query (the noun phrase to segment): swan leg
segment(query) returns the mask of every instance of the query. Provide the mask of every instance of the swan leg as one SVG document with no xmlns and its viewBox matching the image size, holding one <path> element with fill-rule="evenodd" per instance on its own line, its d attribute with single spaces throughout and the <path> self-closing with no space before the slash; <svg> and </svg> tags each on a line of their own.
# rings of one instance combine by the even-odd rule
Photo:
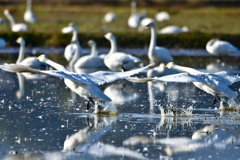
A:
<svg viewBox="0 0 240 160">
<path fill-rule="evenodd" d="M 92 98 L 90 96 L 89 99 L 87 103 L 87 110 L 91 109 L 90 108 L 90 102 L 92 102 L 95 106 L 95 104 Z"/>
<path fill-rule="evenodd" d="M 216 104 L 219 100 L 220 102 L 220 98 L 217 93 L 214 97 L 213 105 L 214 104 Z"/>
</svg>

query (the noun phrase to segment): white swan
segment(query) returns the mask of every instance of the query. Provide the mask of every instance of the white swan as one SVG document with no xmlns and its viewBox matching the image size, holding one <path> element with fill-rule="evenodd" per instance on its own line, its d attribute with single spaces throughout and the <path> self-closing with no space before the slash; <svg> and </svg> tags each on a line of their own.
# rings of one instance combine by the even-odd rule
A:
<svg viewBox="0 0 240 160">
<path fill-rule="evenodd" d="M 89 55 L 84 56 L 79 58 L 75 64 L 74 65 L 75 70 L 78 70 L 78 68 L 85 68 L 92 69 L 90 68 L 99 69 L 107 69 L 106 65 L 104 63 L 104 59 L 99 56 L 98 55 L 97 48 L 96 50 L 96 45 L 95 41 L 91 40 L 89 42 L 88 40 L 88 45 L 91 46 L 92 50 L 91 49 L 91 54 Z"/>
<path fill-rule="evenodd" d="M 102 21 L 105 23 L 110 23 L 115 21 L 116 19 L 116 14 L 113 12 L 107 12 L 104 16 Z"/>
<path fill-rule="evenodd" d="M 133 1 L 131 3 L 131 14 L 128 20 L 128 26 L 131 28 L 135 28 L 139 27 L 141 19 L 145 18 L 146 14 L 147 13 L 142 12 L 144 13 L 136 13 L 136 3 L 137 2 Z"/>
<path fill-rule="evenodd" d="M 173 34 L 185 32 L 189 32 L 189 30 L 187 26 L 184 26 L 181 28 L 177 26 L 169 26 L 165 27 L 158 31 L 160 34 Z"/>
<path fill-rule="evenodd" d="M 24 18 L 25 22 L 32 23 L 36 23 L 37 20 L 35 15 L 32 11 L 32 0 L 27 0 L 27 8 L 24 14 Z"/>
<path fill-rule="evenodd" d="M 155 15 L 155 19 L 160 22 L 169 20 L 170 18 L 170 16 L 168 12 L 164 11 L 160 12 L 159 12 Z"/>
<path fill-rule="evenodd" d="M 104 62 L 107 67 L 113 71 L 120 71 L 125 70 L 123 71 L 130 70 L 138 65 L 141 61 L 140 59 L 129 54 L 128 54 L 121 52 L 117 52 L 117 44 L 115 36 L 111 33 L 108 33 L 104 35 L 105 38 L 109 40 L 111 44 L 111 48 L 109 52 L 106 57 L 105 56 Z"/>
<path fill-rule="evenodd" d="M 170 54 L 169 50 L 163 47 L 160 47 L 156 46 L 156 40 L 157 38 L 155 24 L 153 20 L 149 18 L 145 19 L 144 18 L 141 22 L 141 26 L 146 27 L 150 27 L 151 29 L 151 38 L 148 53 L 148 57 L 151 63 L 155 63 L 153 64 L 158 65 L 161 63 L 168 63 L 168 62 L 173 60 L 172 56 Z"/>
<path fill-rule="evenodd" d="M 88 100 L 87 107 L 88 110 L 91 101 L 94 105 L 94 100 L 98 100 L 111 101 L 111 99 L 102 92 L 97 86 L 103 84 L 112 82 L 117 80 L 126 78 L 134 74 L 136 74 L 144 70 L 150 66 L 148 66 L 144 67 L 130 71 L 124 72 L 97 72 L 89 74 L 81 74 L 73 73 L 63 66 L 57 63 L 50 60 L 47 56 L 43 55 L 42 55 L 38 57 L 39 62 L 40 61 L 46 63 L 53 67 L 57 69 L 57 71 L 55 70 L 51 70 L 47 71 L 34 69 L 32 68 L 21 65 L 15 64 L 8 64 L 0 65 L 0 68 L 7 71 L 12 72 L 29 72 L 37 74 L 42 74 L 51 75 L 56 77 L 63 78 L 65 83 L 69 88 L 80 96 Z"/>
<path fill-rule="evenodd" d="M 211 39 L 211 40 L 207 42 L 206 47 L 206 49 L 210 54 L 215 55 L 226 55 L 232 53 L 238 52 L 238 48 L 233 45 L 230 43 L 226 41 L 222 41 L 218 39 Z"/>
<path fill-rule="evenodd" d="M 78 33 L 77 26 L 73 23 L 71 23 L 67 26 L 69 27 L 65 27 L 62 29 L 62 33 L 73 33 L 72 39 L 71 40 L 71 44 L 67 45 L 64 52 L 64 56 L 68 62 L 69 61 L 73 58 L 73 57 L 75 54 L 77 50 L 77 47 L 80 47 L 79 50 L 78 57 L 75 58 L 79 58 L 82 54 L 81 52 L 82 52 L 81 48 L 80 44 L 78 40 Z"/>
<path fill-rule="evenodd" d="M 228 87 L 228 85 L 230 85 L 238 81 L 240 81 L 240 77 L 233 75 L 230 73 L 224 71 L 220 72 L 212 73 L 204 73 L 196 70 L 192 68 L 180 66 L 172 62 L 171 62 L 166 65 L 167 68 L 171 69 L 175 69 L 188 73 L 182 73 L 166 76 L 161 77 L 140 79 L 136 78 L 129 78 L 127 79 L 133 82 L 145 82 L 149 81 L 158 80 L 168 82 L 180 82 L 182 83 L 193 82 L 194 85 L 200 89 L 214 96 L 215 97 L 214 102 L 215 104 L 217 100 L 221 99 L 218 97 L 223 96 L 231 98 L 234 98 L 238 95 L 233 90 Z"/>
<path fill-rule="evenodd" d="M 37 57 L 28 57 L 24 59 L 25 49 L 25 40 L 21 37 L 20 37 L 15 41 L 20 44 L 20 47 L 18 59 L 17 58 L 16 64 L 20 64 L 23 65 L 36 69 L 46 69 L 47 65 L 46 64 L 36 60 Z"/>
<path fill-rule="evenodd" d="M 10 22 L 12 31 L 15 32 L 21 32 L 22 31 L 23 32 L 28 31 L 28 28 L 26 24 L 22 23 L 18 23 L 16 24 L 14 19 L 10 13 L 9 10 L 5 9 L 4 11 L 4 15 L 7 17 Z"/>
<path fill-rule="evenodd" d="M 155 77 L 159 77 L 173 74 L 180 73 L 180 72 L 175 70 L 166 68 L 164 63 L 162 63 L 158 66 L 153 68 L 154 69 L 149 69 L 147 73 L 147 77 L 150 78 Z"/>
</svg>

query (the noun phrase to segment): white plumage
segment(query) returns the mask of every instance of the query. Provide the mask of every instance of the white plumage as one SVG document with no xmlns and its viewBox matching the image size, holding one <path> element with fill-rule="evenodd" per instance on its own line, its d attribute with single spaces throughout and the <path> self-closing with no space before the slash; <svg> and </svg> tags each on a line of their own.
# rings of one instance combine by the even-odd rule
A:
<svg viewBox="0 0 240 160">
<path fill-rule="evenodd" d="M 163 11 L 161 12 L 160 12 L 155 15 L 155 19 L 160 22 L 169 20 L 170 19 L 170 15 L 167 13 L 169 12 Z"/>
<path fill-rule="evenodd" d="M 32 23 L 36 23 L 37 20 L 35 15 L 32 11 L 32 0 L 27 0 L 27 8 L 24 14 L 24 18 L 25 22 Z"/>
<path fill-rule="evenodd" d="M 210 54 L 215 55 L 225 55 L 233 53 L 238 52 L 238 48 L 233 45 L 230 43 L 226 41 L 222 41 L 218 39 L 211 39 L 211 40 L 207 42 L 206 47 L 206 49 Z"/>
<path fill-rule="evenodd" d="M 63 66 L 48 59 L 45 55 L 42 55 L 38 57 L 39 62 L 40 61 L 46 63 L 58 70 L 51 70 L 47 71 L 32 69 L 32 68 L 21 65 L 15 64 L 5 64 L 0 66 L 1 69 L 11 72 L 29 72 L 38 74 L 42 74 L 51 75 L 60 78 L 64 78 L 64 82 L 69 88 L 80 96 L 88 100 L 87 109 L 89 109 L 89 104 L 90 102 L 94 103 L 93 100 L 98 100 L 111 101 L 111 99 L 102 92 L 97 86 L 103 84 L 112 82 L 117 80 L 126 78 L 130 76 L 138 73 L 144 70 L 149 67 L 144 67 L 130 71 L 124 72 L 103 72 L 101 71 L 89 74 L 81 74 L 73 73 Z"/>
<path fill-rule="evenodd" d="M 9 10 L 5 9 L 7 10 L 4 10 L 4 14 L 8 19 L 10 22 L 12 31 L 15 32 L 21 32 L 22 31 L 23 32 L 28 31 L 28 28 L 26 24 L 22 23 L 18 23 L 16 24 L 14 19 L 10 13 Z"/>
<path fill-rule="evenodd" d="M 109 40 L 111 44 L 111 48 L 109 52 L 106 57 L 105 56 L 104 62 L 107 67 L 113 71 L 131 70 L 133 68 L 138 66 L 138 65 L 141 61 L 140 59 L 129 54 L 128 54 L 121 52 L 117 52 L 117 44 L 115 36 L 111 33 L 108 33 L 104 35 L 105 38 Z"/>
<path fill-rule="evenodd" d="M 108 12 L 104 15 L 103 20 L 103 22 L 108 23 L 114 22 L 116 19 L 116 14 L 112 12 Z"/>
<path fill-rule="evenodd" d="M 156 40 L 157 38 L 155 24 L 153 20 L 149 18 L 145 19 L 143 19 L 141 23 L 141 26 L 146 27 L 150 27 L 151 29 L 151 38 L 148 53 L 148 57 L 151 63 L 155 63 L 153 64 L 158 65 L 161 63 L 168 63 L 168 62 L 173 60 L 172 56 L 170 54 L 169 50 L 163 47 L 160 47 L 156 46 Z"/>
<path fill-rule="evenodd" d="M 145 12 L 139 13 L 136 12 L 136 3 L 137 2 L 133 1 L 131 3 L 131 14 L 128 20 L 128 26 L 131 28 L 135 28 L 139 27 L 141 19 L 145 18 L 146 14 Z"/>
<path fill-rule="evenodd" d="M 177 26 L 168 26 L 166 27 L 165 27 L 160 30 L 159 31 L 160 34 L 173 34 L 185 32 L 189 32 L 189 30 L 187 26 L 185 26 L 181 28 Z"/>
</svg>

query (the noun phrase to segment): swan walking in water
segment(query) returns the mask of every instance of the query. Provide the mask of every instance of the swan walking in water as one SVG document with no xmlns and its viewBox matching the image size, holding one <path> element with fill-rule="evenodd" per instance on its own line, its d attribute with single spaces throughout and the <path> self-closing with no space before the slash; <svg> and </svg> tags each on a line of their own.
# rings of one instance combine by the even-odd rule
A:
<svg viewBox="0 0 240 160">
<path fill-rule="evenodd" d="M 104 35 L 105 38 L 109 40 L 111 44 L 111 48 L 109 52 L 105 58 L 104 57 L 104 62 L 107 67 L 113 71 L 120 71 L 124 70 L 125 71 L 130 70 L 135 67 L 138 66 L 141 61 L 140 59 L 129 54 L 128 54 L 121 52 L 117 52 L 117 44 L 115 36 L 111 33 L 108 33 Z"/>
<path fill-rule="evenodd" d="M 18 59 L 17 58 L 16 64 L 19 64 L 27 66 L 35 69 L 39 69 L 43 70 L 47 68 L 47 65 L 46 64 L 36 60 L 37 57 L 28 57 L 24 59 L 25 51 L 25 40 L 21 37 L 20 37 L 15 41 L 20 44 L 20 47 Z"/>
<path fill-rule="evenodd" d="M 16 24 L 14 19 L 10 13 L 9 10 L 5 9 L 7 10 L 4 10 L 4 14 L 8 19 L 10 22 L 12 31 L 15 32 L 21 32 L 22 31 L 23 32 L 28 31 L 28 28 L 26 24 L 22 23 L 18 23 Z"/>
<path fill-rule="evenodd" d="M 34 13 L 32 11 L 32 0 L 27 0 L 27 8 L 24 14 L 24 18 L 25 22 L 32 23 L 36 23 L 36 17 Z"/>
<path fill-rule="evenodd" d="M 104 63 L 104 59 L 102 57 L 98 56 L 98 51 L 97 53 L 96 45 L 95 41 L 91 40 L 89 40 L 88 43 L 89 46 L 91 46 L 91 54 L 89 55 L 84 56 L 79 58 L 77 62 L 73 65 L 76 66 L 77 66 L 77 68 L 94 69 L 107 69 L 106 65 Z"/>
<path fill-rule="evenodd" d="M 62 29 L 62 33 L 73 33 L 72 37 L 71 42 L 70 44 L 66 46 L 64 53 L 64 57 L 65 57 L 67 61 L 70 61 L 73 57 L 75 54 L 77 50 L 77 46 L 79 49 L 78 48 L 79 53 L 77 53 L 77 58 L 76 56 L 77 60 L 82 54 L 82 50 L 78 39 L 78 33 L 77 26 L 73 23 L 71 23 L 67 26 L 69 27 L 65 27 Z"/>
<path fill-rule="evenodd" d="M 230 73 L 224 71 L 220 72 L 212 73 L 205 73 L 201 72 L 189 67 L 185 67 L 174 64 L 176 63 L 171 62 L 166 65 L 166 68 L 179 70 L 188 73 L 183 73 L 175 74 L 167 76 L 151 78 L 145 78 L 141 79 L 137 78 L 129 78 L 127 79 L 133 82 L 142 82 L 153 81 L 158 80 L 166 82 L 180 82 L 182 83 L 193 82 L 194 85 L 200 89 L 214 96 L 214 103 L 221 99 L 218 97 L 223 96 L 233 98 L 237 97 L 237 94 L 231 89 L 227 86 L 239 81 L 240 81 L 240 77 L 233 75 Z"/>
<path fill-rule="evenodd" d="M 158 65 L 161 63 L 165 63 L 165 64 L 173 60 L 172 56 L 170 54 L 169 50 L 163 47 L 160 47 L 156 46 L 156 40 L 157 38 L 155 24 L 153 20 L 149 18 L 146 18 L 141 21 L 141 26 L 146 27 L 150 27 L 151 31 L 151 36 L 149 48 L 148 53 L 148 57 L 151 63 L 155 63 L 153 64 Z"/>
<path fill-rule="evenodd" d="M 238 48 L 233 45 L 230 43 L 226 41 L 222 41 L 218 39 L 211 39 L 211 40 L 207 42 L 206 47 L 206 49 L 210 54 L 215 55 L 221 56 L 222 55 L 227 55 L 233 53 L 238 52 Z"/>
<path fill-rule="evenodd" d="M 93 100 L 98 100 L 111 101 L 111 99 L 102 92 L 97 86 L 103 84 L 112 82 L 117 80 L 126 78 L 130 76 L 138 73 L 141 72 L 149 67 L 149 66 L 144 67 L 137 69 L 125 72 L 103 72 L 101 71 L 89 74 L 79 74 L 69 71 L 68 69 L 61 65 L 48 59 L 48 57 L 44 55 L 42 55 L 38 57 L 39 62 L 40 61 L 46 63 L 51 66 L 58 70 L 54 70 L 45 71 L 41 70 L 37 70 L 32 68 L 17 64 L 8 64 L 0 65 L 0 68 L 7 71 L 12 72 L 29 72 L 38 74 L 42 74 L 51 75 L 56 77 L 63 78 L 66 85 L 69 88 L 80 96 L 88 100 L 87 107 L 88 110 L 90 107 L 90 103 L 91 101 L 94 105 L 95 104 Z"/>
</svg>

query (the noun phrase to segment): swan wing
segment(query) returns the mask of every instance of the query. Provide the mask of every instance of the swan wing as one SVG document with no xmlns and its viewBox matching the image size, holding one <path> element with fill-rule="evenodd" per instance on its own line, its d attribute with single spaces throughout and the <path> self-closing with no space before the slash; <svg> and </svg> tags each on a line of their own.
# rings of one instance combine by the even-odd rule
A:
<svg viewBox="0 0 240 160">
<path fill-rule="evenodd" d="M 227 84 L 225 85 L 230 85 L 238 81 L 240 81 L 240 77 L 238 76 L 236 76 L 228 72 L 224 71 L 220 72 L 215 73 L 215 75 L 217 75 L 220 79 L 221 77 L 221 81 L 225 81 L 223 82 Z"/>
<path fill-rule="evenodd" d="M 105 72 L 101 71 L 92 73 L 87 76 L 98 85 L 102 85 L 103 84 L 108 83 L 121 79 L 127 78 L 131 76 L 132 75 L 139 73 L 153 65 L 150 65 L 143 67 L 129 71 L 123 72 Z"/>
<path fill-rule="evenodd" d="M 202 78 L 197 75 L 195 75 L 187 73 L 177 73 L 179 74 L 167 75 L 169 76 L 157 77 L 151 79 L 162 81 L 165 82 L 178 82 L 182 83 L 193 82 L 200 82 L 206 84 L 206 83 Z"/>
<path fill-rule="evenodd" d="M 216 41 L 219 43 L 216 43 L 218 52 L 224 52 L 231 53 L 239 51 L 238 50 L 238 48 L 234 46 L 230 43 L 226 41 Z"/>
</svg>

